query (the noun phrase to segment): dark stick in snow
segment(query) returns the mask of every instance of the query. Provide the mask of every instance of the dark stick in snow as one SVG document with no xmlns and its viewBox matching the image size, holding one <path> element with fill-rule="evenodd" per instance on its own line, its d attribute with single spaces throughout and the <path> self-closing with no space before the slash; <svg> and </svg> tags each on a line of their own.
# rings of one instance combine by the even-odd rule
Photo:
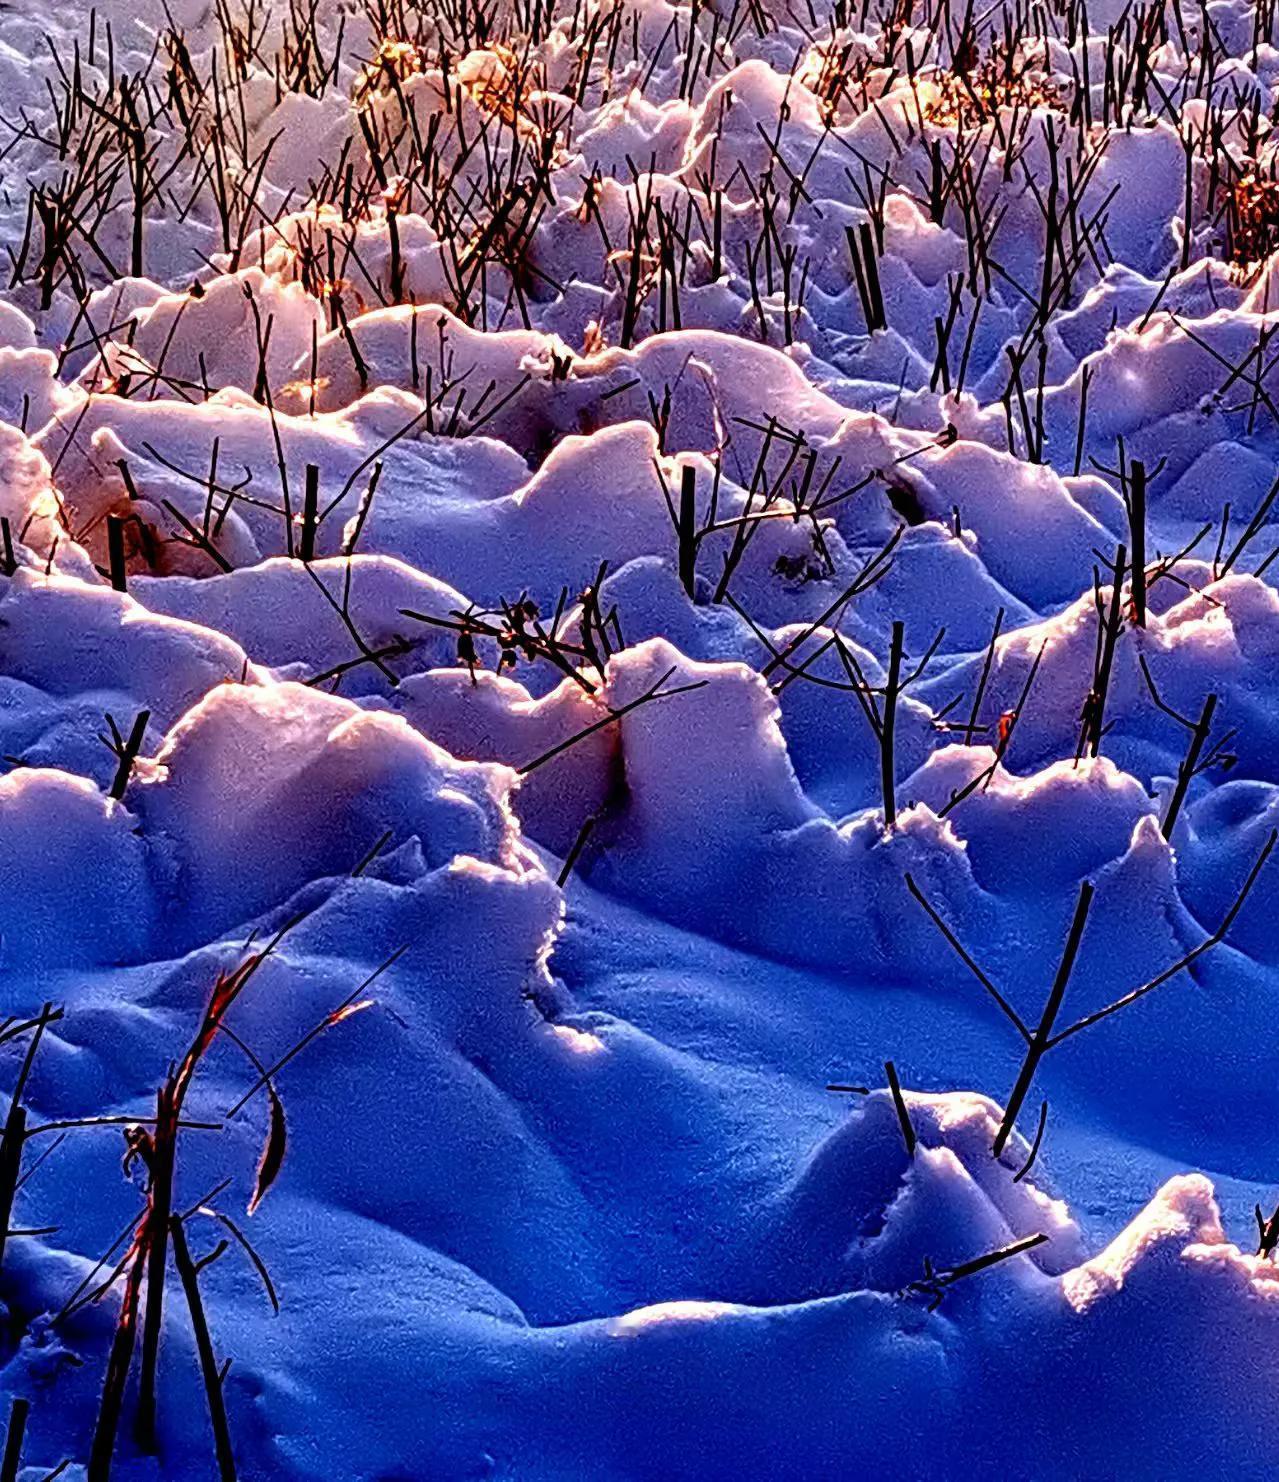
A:
<svg viewBox="0 0 1279 1482">
<path fill-rule="evenodd" d="M 1080 946 L 1088 914 L 1094 895 L 1094 887 L 1085 880 L 1080 886 L 1076 907 L 1054 980 L 1043 1009 L 1039 1023 L 1029 1039 L 1023 1064 L 1006 1104 L 1004 1115 L 995 1138 L 992 1151 L 996 1159 L 1001 1155 L 1015 1124 L 1038 1067 L 1052 1042 L 1053 1031 Z"/>
<path fill-rule="evenodd" d="M 1215 930 L 1168 967 L 1099 1010 L 1087 1014 L 1064 1029 L 1055 1028 L 1066 989 L 1079 950 L 1094 889 L 1090 882 L 1082 881 L 1070 927 L 1053 983 L 1036 1028 L 1032 1031 L 935 910 L 909 873 L 904 877 L 909 890 L 933 922 L 954 953 L 998 1005 L 1026 1043 L 1025 1056 L 994 1141 L 993 1152 L 996 1158 L 1002 1153 L 1039 1066 L 1048 1052 L 1070 1037 L 1133 1004 L 1190 967 L 1225 938 L 1272 853 L 1279 835 L 1279 830 L 1271 831 L 1232 903 Z"/>
<path fill-rule="evenodd" d="M 1149 691 L 1157 707 L 1191 734 L 1187 750 L 1179 765 L 1176 780 L 1160 827 L 1164 839 L 1170 840 L 1194 778 L 1214 767 L 1228 771 L 1234 766 L 1235 757 L 1225 750 L 1238 732 L 1232 728 L 1216 741 L 1205 756 L 1218 699 L 1214 692 L 1206 696 L 1198 720 L 1192 721 L 1164 701 L 1159 693 L 1145 655 L 1140 655 L 1139 663 Z"/>
<path fill-rule="evenodd" d="M 210 1419 L 214 1434 L 216 1459 L 221 1482 L 235 1482 L 237 1473 L 225 1404 L 223 1376 L 218 1369 L 199 1286 L 199 1269 L 190 1254 L 182 1218 L 174 1214 L 169 1223 L 175 1265 L 185 1296 L 204 1383 Z"/>
<path fill-rule="evenodd" d="M 906 1287 L 906 1292 L 930 1297 L 929 1312 L 935 1312 L 941 1304 L 947 1291 L 958 1282 L 1037 1247 L 1049 1240 L 1047 1234 L 1041 1232 L 1031 1235 L 1002 1248 L 958 1265 L 941 1271 L 935 1270 L 930 1260 L 924 1259 L 924 1277 Z"/>
<path fill-rule="evenodd" d="M 901 696 L 925 671 L 944 639 L 945 629 L 939 630 L 924 655 L 908 675 L 901 674 L 904 658 L 904 624 L 896 619 L 892 625 L 888 662 L 884 684 L 877 686 L 871 685 L 851 649 L 837 633 L 834 637 L 834 645 L 849 680 L 849 685 L 877 741 L 880 755 L 880 784 L 885 829 L 891 831 L 897 823 L 896 787 L 896 728 L 898 703 Z"/>
<path fill-rule="evenodd" d="M 126 561 L 124 546 L 124 519 L 114 514 L 107 514 L 106 521 L 109 577 L 111 585 L 116 591 L 123 592 L 127 591 Z"/>
<path fill-rule="evenodd" d="M 1035 1134 L 1032 1140 L 1027 1158 L 1021 1168 L 1014 1176 L 1013 1183 L 1019 1183 L 1029 1174 L 1037 1158 L 1046 1127 L 1049 1105 L 1046 1098 L 1041 1104 L 1040 1116 Z"/>
<path fill-rule="evenodd" d="M 0 1462 L 0 1482 L 17 1482 L 26 1427 L 31 1403 L 23 1397 L 15 1397 L 11 1407 L 2 1464 Z"/>
<path fill-rule="evenodd" d="M 23 1099 L 45 1028 L 62 1014 L 47 1002 L 39 1016 L 32 1021 L 6 1025 L 0 1035 L 0 1043 L 9 1040 L 29 1030 L 31 1034 L 11 1099 L 0 1140 L 0 1264 L 3 1263 L 7 1240 L 10 1234 L 14 1199 L 21 1182 L 21 1161 L 26 1140 L 29 1135 L 27 1111 Z"/>
<path fill-rule="evenodd" d="M 883 691 L 883 702 L 880 723 L 881 784 L 885 827 L 891 830 L 896 822 L 895 767 L 895 747 L 897 704 L 901 689 L 901 671 L 904 643 L 904 625 L 899 619 L 892 624 L 888 669 Z"/>
<path fill-rule="evenodd" d="M 1255 1218 L 1258 1228 L 1258 1246 L 1257 1255 L 1263 1259 L 1270 1260 L 1279 1246 L 1279 1205 L 1267 1221 L 1260 1205 L 1254 1205 Z"/>
<path fill-rule="evenodd" d="M 302 521 L 298 555 L 302 562 L 309 563 L 315 559 L 315 547 L 318 519 L 320 469 L 315 463 L 307 463 L 305 470 L 304 499 Z"/>
<path fill-rule="evenodd" d="M 520 775 L 527 775 L 587 738 L 644 705 L 654 701 L 667 699 L 704 688 L 708 681 L 703 680 L 681 685 L 667 690 L 662 688 L 676 671 L 672 668 L 647 690 L 635 699 L 615 708 L 610 708 L 607 714 L 517 769 Z"/>
<path fill-rule="evenodd" d="M 108 713 L 105 718 L 111 731 L 111 738 L 100 737 L 118 759 L 118 766 L 107 796 L 116 801 L 122 800 L 126 792 L 134 764 L 144 742 L 146 728 L 150 718 L 149 710 L 142 710 L 136 715 L 127 739 L 123 738 L 112 716 Z"/>
<path fill-rule="evenodd" d="M 894 1063 L 890 1060 L 884 1063 L 885 1073 L 908 1155 L 914 1157 L 917 1139 L 904 1098 Z"/>
<path fill-rule="evenodd" d="M 682 471 L 678 528 L 679 572 L 681 584 L 690 600 L 695 600 L 695 580 L 697 543 L 695 495 L 696 491 L 696 469 L 691 465 L 685 465 Z"/>
<path fill-rule="evenodd" d="M 1144 462 L 1134 459 L 1130 465 L 1127 495 L 1127 504 L 1132 560 L 1131 582 L 1133 617 L 1136 627 L 1146 627 L 1147 611 L 1146 559 L 1146 470 Z"/>
<path fill-rule="evenodd" d="M 1081 711 L 1081 728 L 1076 754 L 1076 761 L 1087 751 L 1094 759 L 1098 756 L 1105 731 L 1104 716 L 1116 650 L 1122 624 L 1122 586 L 1127 567 L 1127 548 L 1121 544 L 1116 551 L 1109 608 L 1103 608 L 1099 587 L 1096 599 L 1099 627 L 1092 685 L 1084 701 Z"/>
<path fill-rule="evenodd" d="M 557 879 L 557 883 L 561 889 L 566 885 L 580 856 L 588 841 L 598 821 L 597 815 L 591 815 L 583 823 L 563 863 Z"/>
</svg>

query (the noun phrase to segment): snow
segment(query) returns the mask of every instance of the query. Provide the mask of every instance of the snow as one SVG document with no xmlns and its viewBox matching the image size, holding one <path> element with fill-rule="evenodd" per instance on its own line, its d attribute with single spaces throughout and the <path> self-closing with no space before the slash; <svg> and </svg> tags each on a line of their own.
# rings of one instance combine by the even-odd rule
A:
<svg viewBox="0 0 1279 1482">
<path fill-rule="evenodd" d="M 28 1120 L 0 1264 L 0 1420 L 29 1400 L 18 1479 L 215 1477 L 215 1413 L 175 1245 L 163 1286 L 142 1279 L 138 1331 L 159 1313 L 157 1426 L 146 1435 L 141 1336 L 104 1458 L 110 1349 L 131 1336 L 127 1278 L 161 1228 L 157 1093 L 199 1045 L 176 1156 L 173 1212 L 193 1251 L 238 1477 L 303 1482 L 470 1478 L 1269 1478 L 1279 1440 L 1274 996 L 1279 987 L 1279 565 L 1275 18 L 1260 4 L 959 12 L 668 4 L 122 5 L 33 4 L 0 14 L 0 245 L 0 1086 Z M 0 1146 L 0 1197 L 14 1180 L 12 1130 Z"/>
</svg>

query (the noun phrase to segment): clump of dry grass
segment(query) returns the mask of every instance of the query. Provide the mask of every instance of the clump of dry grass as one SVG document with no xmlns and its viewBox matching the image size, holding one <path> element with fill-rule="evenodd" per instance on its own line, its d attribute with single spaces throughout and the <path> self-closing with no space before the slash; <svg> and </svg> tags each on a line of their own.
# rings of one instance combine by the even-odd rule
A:
<svg viewBox="0 0 1279 1482">
<path fill-rule="evenodd" d="M 978 129 L 1005 110 L 1024 115 L 1041 108 L 1064 113 L 1070 106 L 1074 88 L 1038 68 L 1028 67 L 998 46 L 985 59 L 974 53 L 968 58 L 961 57 L 954 69 L 938 71 L 930 80 L 935 91 L 923 108 L 924 117 L 931 123 L 949 127 Z"/>
<path fill-rule="evenodd" d="M 1246 275 L 1279 247 L 1279 181 L 1264 176 L 1255 164 L 1231 183 L 1228 193 L 1226 255 L 1231 266 L 1241 275 Z"/>
</svg>

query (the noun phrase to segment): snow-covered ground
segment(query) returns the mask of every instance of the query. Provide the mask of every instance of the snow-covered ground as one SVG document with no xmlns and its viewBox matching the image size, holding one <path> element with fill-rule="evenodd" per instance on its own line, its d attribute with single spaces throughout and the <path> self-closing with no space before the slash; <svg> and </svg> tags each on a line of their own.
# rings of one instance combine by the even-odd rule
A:
<svg viewBox="0 0 1279 1482">
<path fill-rule="evenodd" d="M 773 4 L 752 0 L 105 0 L 93 10 L 35 0 L 0 12 L 0 1032 L 8 1121 L 0 1144 L 2 1425 L 14 1408 L 3 1478 L 245 1478 L 294 1482 L 728 1478 L 1266 1478 L 1279 1453 L 1279 1124 L 1274 999 L 1279 989 L 1279 483 L 1279 140 L 1279 57 L 1273 4 Z"/>
</svg>

